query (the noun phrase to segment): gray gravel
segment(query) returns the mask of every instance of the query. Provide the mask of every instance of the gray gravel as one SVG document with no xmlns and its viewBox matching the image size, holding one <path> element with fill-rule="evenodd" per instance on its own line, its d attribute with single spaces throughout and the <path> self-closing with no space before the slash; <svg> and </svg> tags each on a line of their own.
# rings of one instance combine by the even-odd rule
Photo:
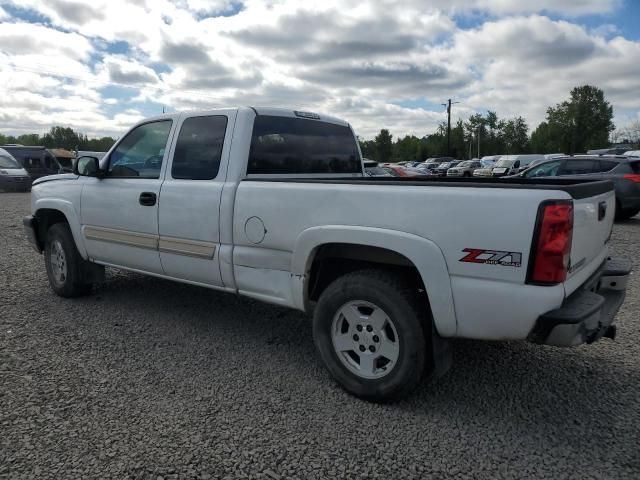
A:
<svg viewBox="0 0 640 480">
<path fill-rule="evenodd" d="M 344 478 L 390 479 L 563 478 L 640 479 L 640 322 L 637 317 L 640 295 L 638 276 L 632 282 L 627 301 L 619 315 L 619 339 L 571 350 L 517 343 L 455 342 L 454 367 L 447 376 L 421 389 L 407 400 L 387 407 L 366 403 L 346 394 L 331 381 L 314 353 L 309 320 L 302 314 L 233 296 L 128 273 L 108 271 L 108 282 L 88 297 L 75 300 L 58 299 L 48 287 L 42 258 L 27 246 L 20 220 L 29 210 L 29 194 L 1 194 L 0 205 L 0 478 L 150 478 L 311 479 Z M 614 253 L 636 256 L 640 246 L 640 218 L 616 225 L 612 242 Z"/>
</svg>

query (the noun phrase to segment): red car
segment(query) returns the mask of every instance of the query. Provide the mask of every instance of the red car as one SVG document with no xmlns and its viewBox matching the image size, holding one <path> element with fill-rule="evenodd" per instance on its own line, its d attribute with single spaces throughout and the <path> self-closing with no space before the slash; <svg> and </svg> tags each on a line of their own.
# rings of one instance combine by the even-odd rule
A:
<svg viewBox="0 0 640 480">
<path fill-rule="evenodd" d="M 381 167 L 393 175 L 397 177 L 408 177 L 415 176 L 419 175 L 419 173 L 409 170 L 403 167 L 403 166 L 391 164 L 388 164 Z"/>
</svg>

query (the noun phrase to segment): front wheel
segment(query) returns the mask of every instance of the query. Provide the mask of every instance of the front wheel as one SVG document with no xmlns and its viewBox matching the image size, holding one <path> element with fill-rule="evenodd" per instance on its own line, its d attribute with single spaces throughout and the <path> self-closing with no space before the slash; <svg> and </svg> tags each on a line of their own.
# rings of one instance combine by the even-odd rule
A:
<svg viewBox="0 0 640 480">
<path fill-rule="evenodd" d="M 75 297 L 85 295 L 91 291 L 92 285 L 82 281 L 82 274 L 83 260 L 77 249 L 69 227 L 66 223 L 57 223 L 49 228 L 45 244 L 44 255 L 46 269 L 49 282 L 52 289 L 57 295 L 64 297 Z"/>
<path fill-rule="evenodd" d="M 407 395 L 418 385 L 425 372 L 428 344 L 425 333 L 426 309 L 419 300 L 417 289 L 403 282 L 400 276 L 380 270 L 364 270 L 348 274 L 335 280 L 321 295 L 315 311 L 313 323 L 314 340 L 319 353 L 330 373 L 345 390 L 366 400 L 384 402 L 397 400 Z"/>
</svg>

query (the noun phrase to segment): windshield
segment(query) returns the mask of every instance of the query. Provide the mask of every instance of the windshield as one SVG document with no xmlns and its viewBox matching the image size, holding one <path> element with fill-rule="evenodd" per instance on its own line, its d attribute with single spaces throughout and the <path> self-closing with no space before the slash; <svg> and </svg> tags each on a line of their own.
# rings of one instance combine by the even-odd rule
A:
<svg viewBox="0 0 640 480">
<path fill-rule="evenodd" d="M 23 168 L 12 158 L 4 155 L 0 155 L 0 168 L 12 169 L 16 169 Z"/>
<path fill-rule="evenodd" d="M 497 167 L 504 167 L 508 168 L 512 166 L 514 162 L 514 160 L 510 160 L 506 159 L 507 160 L 500 160 L 494 165 Z"/>
<path fill-rule="evenodd" d="M 439 168 L 449 168 L 450 166 L 450 162 L 444 162 L 439 165 Z"/>
<path fill-rule="evenodd" d="M 471 161 L 463 161 L 457 166 L 460 167 L 471 167 L 473 164 L 473 162 Z"/>
</svg>

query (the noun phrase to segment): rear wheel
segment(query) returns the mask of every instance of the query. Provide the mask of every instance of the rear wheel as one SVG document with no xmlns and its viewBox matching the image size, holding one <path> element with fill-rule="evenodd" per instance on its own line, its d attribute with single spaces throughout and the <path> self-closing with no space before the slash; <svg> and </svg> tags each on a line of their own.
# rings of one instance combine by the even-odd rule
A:
<svg viewBox="0 0 640 480">
<path fill-rule="evenodd" d="M 56 223 L 49 228 L 45 244 L 44 255 L 46 269 L 49 282 L 52 289 L 57 295 L 64 297 L 75 297 L 88 294 L 93 286 L 89 283 L 84 283 L 82 279 L 82 270 L 84 262 L 77 249 L 70 230 L 67 223 Z"/>
<path fill-rule="evenodd" d="M 616 198 L 616 202 L 615 219 L 618 220 L 627 220 L 636 215 L 640 213 L 640 209 L 632 208 L 622 208 L 620 202 Z"/>
<path fill-rule="evenodd" d="M 631 218 L 635 216 L 639 213 L 640 213 L 640 209 L 622 209 L 618 217 L 621 220 L 626 220 Z"/>
<path fill-rule="evenodd" d="M 412 391 L 419 383 L 425 371 L 428 345 L 425 333 L 426 308 L 421 307 L 416 288 L 404 282 L 400 276 L 380 270 L 363 270 L 340 277 L 327 287 L 320 297 L 314 315 L 314 341 L 321 357 L 330 373 L 345 390 L 366 400 L 384 402 L 400 399 Z"/>
</svg>

